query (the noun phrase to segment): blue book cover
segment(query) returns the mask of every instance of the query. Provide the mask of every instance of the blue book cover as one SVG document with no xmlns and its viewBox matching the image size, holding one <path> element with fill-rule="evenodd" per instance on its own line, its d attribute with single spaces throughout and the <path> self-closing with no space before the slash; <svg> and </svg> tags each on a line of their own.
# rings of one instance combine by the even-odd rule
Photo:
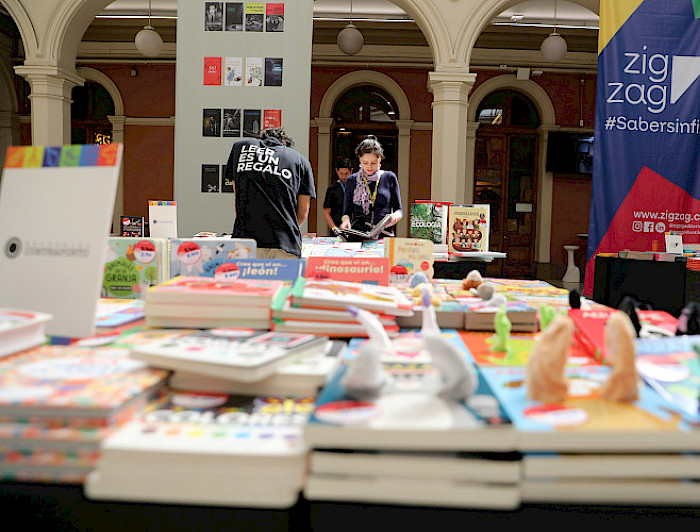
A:
<svg viewBox="0 0 700 532">
<path fill-rule="evenodd" d="M 609 377 L 612 368 L 603 365 L 567 366 L 564 372 L 568 382 L 568 397 L 563 403 L 547 404 L 528 398 L 526 383 L 527 366 L 481 367 L 481 372 L 490 385 L 515 426 L 520 450 L 525 451 L 627 452 L 648 451 L 668 452 L 700 450 L 700 431 L 696 431 L 696 423 L 643 382 L 639 381 L 639 399 L 631 402 L 612 401 L 602 397 L 601 390 Z"/>
<path fill-rule="evenodd" d="M 212 277 L 229 280 L 242 279 L 281 280 L 291 284 L 298 278 L 303 276 L 306 262 L 300 259 L 235 259 L 215 258 L 204 265 L 201 276 Z"/>
<path fill-rule="evenodd" d="M 480 374 L 477 391 L 464 401 L 445 400 L 435 394 L 432 385 L 439 376 L 427 353 L 421 349 L 419 331 L 404 331 L 396 338 L 393 353 L 382 354 L 383 367 L 391 381 L 375 399 L 356 400 L 346 394 L 342 381 L 351 359 L 364 341 L 352 338 L 345 360 L 318 396 L 315 408 L 305 432 L 306 439 L 313 447 L 320 448 L 500 451 L 515 450 L 514 432 L 510 419 Z M 445 336 L 465 353 L 465 359 L 469 356 L 456 331 L 443 331 Z"/>
<path fill-rule="evenodd" d="M 169 238 L 170 277 L 181 276 L 214 276 L 215 269 L 209 264 L 213 261 L 223 261 L 233 259 L 241 259 L 256 258 L 257 244 L 255 240 L 223 237 L 206 237 L 204 238 Z"/>
</svg>

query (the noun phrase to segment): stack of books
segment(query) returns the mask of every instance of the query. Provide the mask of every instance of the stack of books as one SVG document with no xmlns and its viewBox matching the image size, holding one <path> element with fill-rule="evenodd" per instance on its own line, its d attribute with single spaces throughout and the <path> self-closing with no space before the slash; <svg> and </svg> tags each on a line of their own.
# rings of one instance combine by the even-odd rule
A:
<svg viewBox="0 0 700 532">
<path fill-rule="evenodd" d="M 0 308 L 0 357 L 12 354 L 47 342 L 47 337 L 45 331 L 46 323 L 52 319 L 52 315 L 46 313 L 14 309 Z"/>
<path fill-rule="evenodd" d="M 99 445 L 102 440 L 144 408 L 158 393 L 166 383 L 167 372 L 148 368 L 128 357 L 128 350 L 121 348 L 97 348 L 53 345 L 44 345 L 3 358 L 0 365 L 0 478 L 44 482 L 80 483 L 94 467 L 99 456 Z"/>
<path fill-rule="evenodd" d="M 437 325 L 443 329 L 455 329 L 460 330 L 464 329 L 465 317 L 465 311 L 463 307 L 455 297 L 447 291 L 444 285 L 437 283 L 432 283 L 432 299 L 435 310 Z M 422 291 L 416 288 L 412 288 L 406 283 L 394 285 L 403 291 L 404 295 L 412 301 L 414 305 L 414 312 L 413 316 L 401 316 L 397 317 L 397 324 L 403 329 L 416 328 L 420 328 L 423 320 L 423 314 Z"/>
<path fill-rule="evenodd" d="M 87 478 L 83 489 L 89 499 L 184 504 L 277 508 L 289 508 L 296 503 L 303 484 L 309 450 L 303 439 L 303 428 L 313 407 L 313 398 L 259 397 L 180 391 L 170 393 L 167 403 L 129 423 L 104 441 L 97 467 Z"/>
<path fill-rule="evenodd" d="M 427 384 L 436 378 L 437 371 L 423 345 L 420 332 L 402 332 L 392 340 L 393 351 L 382 351 L 383 368 L 392 378 L 392 383 L 374 399 L 358 400 L 348 396 L 342 383 L 344 374 L 366 340 L 351 339 L 346 363 L 342 364 L 318 396 L 313 414 L 305 428 L 305 439 L 312 449 L 309 475 L 304 490 L 305 499 L 312 501 L 351 501 L 409 505 L 499 509 L 514 509 L 520 505 L 519 477 L 520 469 L 519 455 L 515 452 L 515 434 L 511 423 L 481 376 L 477 391 L 464 401 L 445 400 L 427 390 Z M 469 354 L 456 331 L 444 330 L 443 334 L 469 358 Z"/>
<path fill-rule="evenodd" d="M 282 332 L 298 332 L 322 334 L 333 337 L 368 337 L 367 330 L 352 315 L 346 308 L 350 306 L 370 311 L 378 315 L 386 331 L 390 336 L 398 334 L 397 316 L 413 316 L 413 304 L 400 289 L 394 286 L 386 286 L 357 282 L 299 278 L 289 292 L 277 297 L 272 306 L 271 330 Z"/>
<path fill-rule="evenodd" d="M 130 344 L 130 356 L 151 366 L 175 372 L 170 384 L 179 388 L 232 393 L 266 393 L 299 395 L 301 391 L 309 391 L 312 396 L 332 370 L 342 344 L 334 346 L 327 337 L 312 334 L 284 333 L 246 329 L 221 328 L 217 329 L 173 331 L 169 334 L 143 341 L 128 335 L 123 341 Z"/>
<path fill-rule="evenodd" d="M 145 294 L 145 324 L 149 327 L 202 328 L 216 328 L 221 327 L 248 328 L 270 330 L 270 306 L 273 299 L 284 286 L 284 282 L 280 280 L 258 280 L 254 279 L 220 280 L 213 277 L 202 277 L 180 276 L 149 288 Z"/>
</svg>

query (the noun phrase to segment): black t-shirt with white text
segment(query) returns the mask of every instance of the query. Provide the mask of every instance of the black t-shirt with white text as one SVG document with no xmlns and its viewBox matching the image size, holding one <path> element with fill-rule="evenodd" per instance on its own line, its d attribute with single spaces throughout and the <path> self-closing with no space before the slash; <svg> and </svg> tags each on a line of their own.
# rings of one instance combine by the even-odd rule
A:
<svg viewBox="0 0 700 532">
<path fill-rule="evenodd" d="M 263 139 L 247 138 L 234 143 L 225 171 L 225 176 L 234 181 L 236 216 L 232 233 L 234 238 L 254 238 L 258 247 L 282 249 L 297 256 L 301 256 L 301 231 L 297 221 L 297 204 L 299 195 L 308 195 L 312 199 L 316 197 L 313 172 L 309 161 L 298 152 L 281 144 L 279 140 L 272 138 Z"/>
</svg>

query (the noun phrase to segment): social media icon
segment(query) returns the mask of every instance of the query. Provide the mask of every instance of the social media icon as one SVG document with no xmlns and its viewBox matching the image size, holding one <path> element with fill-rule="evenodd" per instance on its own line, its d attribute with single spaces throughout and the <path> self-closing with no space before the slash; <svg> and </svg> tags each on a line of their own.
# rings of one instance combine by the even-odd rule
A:
<svg viewBox="0 0 700 532">
<path fill-rule="evenodd" d="M 636 220 L 632 222 L 632 230 L 636 232 L 641 232 L 643 227 L 642 221 Z"/>
<path fill-rule="evenodd" d="M 650 221 L 645 221 L 643 227 L 643 231 L 646 232 L 653 232 L 654 230 L 654 222 Z"/>
<path fill-rule="evenodd" d="M 656 232 L 662 233 L 666 231 L 666 227 L 665 223 L 661 222 L 658 222 L 655 227 Z"/>
</svg>

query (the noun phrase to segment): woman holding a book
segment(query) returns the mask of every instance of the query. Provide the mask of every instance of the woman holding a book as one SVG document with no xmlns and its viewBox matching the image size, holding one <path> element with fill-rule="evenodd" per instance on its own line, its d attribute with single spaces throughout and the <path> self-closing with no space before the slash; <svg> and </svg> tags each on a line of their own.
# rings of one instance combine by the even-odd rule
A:
<svg viewBox="0 0 700 532">
<path fill-rule="evenodd" d="M 344 213 L 341 220 L 340 228 L 368 232 L 387 217 L 383 232 L 376 237 L 394 236 L 394 227 L 403 217 L 398 179 L 394 172 L 381 170 L 381 164 L 384 154 L 383 149 L 376 136 L 370 135 L 359 143 L 355 151 L 360 165 L 360 170 L 347 179 L 345 189 Z"/>
</svg>

